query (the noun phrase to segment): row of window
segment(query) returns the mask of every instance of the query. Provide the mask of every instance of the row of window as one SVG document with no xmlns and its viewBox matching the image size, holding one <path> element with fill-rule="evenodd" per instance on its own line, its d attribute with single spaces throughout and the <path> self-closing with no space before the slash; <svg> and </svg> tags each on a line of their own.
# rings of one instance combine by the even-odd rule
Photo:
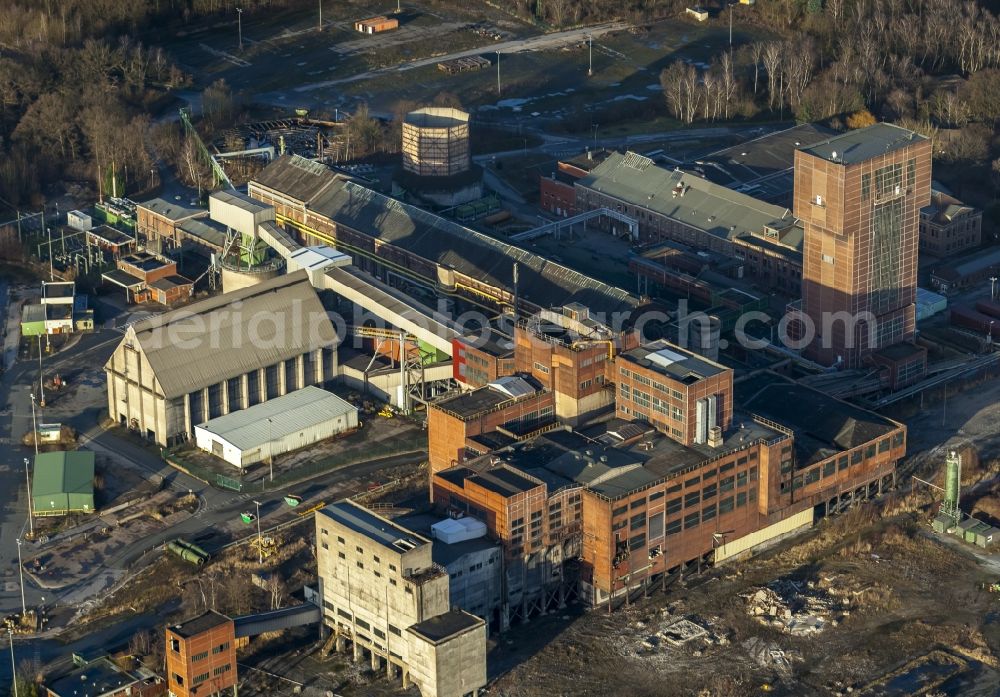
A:
<svg viewBox="0 0 1000 697">
<path fill-rule="evenodd" d="M 735 487 L 740 488 L 758 480 L 758 467 L 754 464 L 748 469 L 720 479 L 716 482 L 709 482 L 712 478 L 720 477 L 735 469 L 737 465 L 746 465 L 749 461 L 757 459 L 757 451 L 754 450 L 735 460 L 723 464 L 717 468 L 709 469 L 700 474 L 651 494 L 646 498 L 636 498 L 629 504 L 612 509 L 612 517 L 615 518 L 625 514 L 630 508 L 634 510 L 653 503 L 668 494 L 678 493 L 684 488 L 691 488 L 705 482 L 705 487 L 697 491 L 688 492 L 683 500 L 691 500 L 693 505 L 699 497 L 704 500 L 714 497 L 718 491 L 727 492 Z M 667 502 L 666 507 L 668 513 L 680 510 L 682 498 L 678 497 Z"/>
<path fill-rule="evenodd" d="M 876 457 L 876 454 L 883 454 L 889 452 L 892 447 L 902 447 L 904 439 L 904 435 L 900 432 L 895 434 L 890 438 L 885 438 L 877 443 L 870 444 L 863 449 L 857 449 L 848 454 L 841 455 L 836 460 L 832 459 L 822 464 L 811 468 L 800 475 L 793 478 L 791 485 L 792 490 L 796 490 L 804 486 L 817 482 L 865 461 Z M 792 466 L 791 460 L 782 464 L 782 473 L 791 472 Z M 787 491 L 790 484 L 786 481 L 781 484 L 781 491 Z"/>
<path fill-rule="evenodd" d="M 684 396 L 682 393 L 639 373 L 631 371 L 624 367 L 620 367 L 620 374 L 624 377 L 630 377 L 637 383 L 651 387 L 666 395 L 670 396 L 676 400 L 683 400 Z"/>
</svg>

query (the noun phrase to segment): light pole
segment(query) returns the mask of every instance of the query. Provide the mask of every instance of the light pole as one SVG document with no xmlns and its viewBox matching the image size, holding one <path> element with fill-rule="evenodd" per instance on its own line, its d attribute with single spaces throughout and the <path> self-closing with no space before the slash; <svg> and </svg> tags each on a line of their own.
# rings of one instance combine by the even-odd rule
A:
<svg viewBox="0 0 1000 697">
<path fill-rule="evenodd" d="M 995 320 L 991 320 L 989 323 L 989 326 L 988 341 L 991 345 L 992 343 L 992 327 L 993 325 Z"/>
<path fill-rule="evenodd" d="M 54 281 L 54 267 L 52 251 L 52 246 L 51 227 L 46 228 L 48 240 L 48 251 L 50 266 L 50 281 Z"/>
<path fill-rule="evenodd" d="M 18 692 L 16 670 L 14 651 L 14 641 L 12 628 L 8 627 L 8 632 L 10 645 L 12 673 L 13 691 L 14 697 L 18 697 Z"/>
<path fill-rule="evenodd" d="M 995 301 L 995 288 L 998 277 L 994 276 L 989 279 L 991 282 L 991 301 Z"/>
<path fill-rule="evenodd" d="M 729 44 L 731 48 L 733 43 L 732 37 L 733 31 L 733 3 L 729 1 L 728 5 L 729 11 Z"/>
<path fill-rule="evenodd" d="M 242 12 L 243 12 L 242 8 L 236 8 L 238 15 L 238 27 L 239 45 L 239 49 L 242 53 L 243 48 L 242 33 L 241 22 Z"/>
<path fill-rule="evenodd" d="M 35 452 L 36 458 L 38 454 L 38 436 L 36 416 L 35 405 L 35 398 L 33 394 L 31 394 L 32 412 L 33 436 L 34 446 Z"/>
<path fill-rule="evenodd" d="M 259 562 L 261 565 L 263 562 L 263 552 L 261 534 L 260 511 L 260 502 L 255 500 L 256 510 L 257 514 L 258 540 Z"/>
<path fill-rule="evenodd" d="M 39 404 L 42 408 L 45 406 L 43 370 L 42 365 L 42 342 L 41 335 L 39 335 L 39 376 L 40 398 Z"/>
<path fill-rule="evenodd" d="M 593 124 L 594 132 L 594 148 L 596 151 L 597 147 L 597 137 L 599 125 L 599 124 L 594 123 L 596 124 Z"/>
<path fill-rule="evenodd" d="M 498 98 L 501 94 L 501 90 L 500 67 L 500 57 L 501 53 L 498 49 L 496 52 L 497 58 L 497 80 Z"/>
<path fill-rule="evenodd" d="M 589 49 L 589 59 L 588 76 L 592 76 L 593 73 L 592 68 L 592 35 L 588 35 Z"/>
<path fill-rule="evenodd" d="M 22 541 L 19 535 L 16 540 L 18 556 L 18 566 L 20 582 L 20 587 L 22 603 L 22 622 L 27 615 L 25 593 L 24 589 L 23 568 L 21 549 Z"/>
<path fill-rule="evenodd" d="M 33 540 L 34 538 L 33 515 L 33 504 L 30 485 L 29 459 L 24 457 L 28 502 L 28 514 L 30 535 Z M 37 446 L 37 431 L 35 436 L 36 440 L 36 448 Z"/>
<path fill-rule="evenodd" d="M 273 484 L 273 448 L 272 419 L 267 418 L 269 438 L 268 442 L 269 462 L 270 473 L 269 478 Z"/>
<path fill-rule="evenodd" d="M 322 15 L 322 0 L 318 0 L 319 15 L 318 22 L 318 31 L 322 32 L 322 26 L 323 22 Z"/>
</svg>

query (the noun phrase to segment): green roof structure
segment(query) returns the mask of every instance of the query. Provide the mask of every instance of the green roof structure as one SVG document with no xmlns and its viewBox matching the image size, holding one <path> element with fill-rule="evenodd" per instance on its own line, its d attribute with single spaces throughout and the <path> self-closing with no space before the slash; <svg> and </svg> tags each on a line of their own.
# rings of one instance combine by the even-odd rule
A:
<svg viewBox="0 0 1000 697">
<path fill-rule="evenodd" d="M 72 513 L 95 513 L 94 497 L 95 455 L 89 451 L 39 453 L 35 458 L 32 482 L 32 493 L 34 512 L 36 516 L 66 515 Z"/>
</svg>

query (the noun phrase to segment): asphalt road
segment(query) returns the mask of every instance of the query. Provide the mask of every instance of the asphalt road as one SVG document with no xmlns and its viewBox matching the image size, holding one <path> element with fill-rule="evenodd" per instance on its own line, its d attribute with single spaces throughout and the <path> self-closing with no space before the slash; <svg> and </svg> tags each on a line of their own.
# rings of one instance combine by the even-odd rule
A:
<svg viewBox="0 0 1000 697">
<path fill-rule="evenodd" d="M 382 69 L 358 73 L 349 77 L 313 83 L 294 88 L 294 92 L 300 93 L 342 84 L 372 79 L 389 73 L 406 71 L 454 59 L 492 53 L 511 54 L 532 51 L 554 49 L 577 44 L 591 36 L 595 38 L 627 28 L 628 24 L 624 22 L 609 22 L 603 24 L 517 39 L 407 62 Z"/>
</svg>

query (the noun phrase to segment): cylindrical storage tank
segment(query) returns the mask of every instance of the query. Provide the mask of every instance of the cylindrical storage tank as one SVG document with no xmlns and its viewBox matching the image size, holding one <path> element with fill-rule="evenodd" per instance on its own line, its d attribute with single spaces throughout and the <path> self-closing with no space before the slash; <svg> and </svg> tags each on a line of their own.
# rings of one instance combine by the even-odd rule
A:
<svg viewBox="0 0 1000 697">
<path fill-rule="evenodd" d="M 250 287 L 283 274 L 285 266 L 284 260 L 275 259 L 264 264 L 250 268 L 240 268 L 224 261 L 221 265 L 221 275 L 223 292 L 229 292 Z"/>
<path fill-rule="evenodd" d="M 420 176 L 452 176 L 468 171 L 471 165 L 469 138 L 469 114 L 457 109 L 428 107 L 407 113 L 402 128 L 402 150 L 404 170 Z"/>
<path fill-rule="evenodd" d="M 714 361 L 718 361 L 721 333 L 721 321 L 715 316 L 702 316 L 688 318 L 688 345 L 691 350 Z"/>
<path fill-rule="evenodd" d="M 950 451 L 946 459 L 945 488 L 945 510 L 954 511 L 958 509 L 960 493 L 961 463 L 961 457 L 954 451 Z"/>
</svg>

